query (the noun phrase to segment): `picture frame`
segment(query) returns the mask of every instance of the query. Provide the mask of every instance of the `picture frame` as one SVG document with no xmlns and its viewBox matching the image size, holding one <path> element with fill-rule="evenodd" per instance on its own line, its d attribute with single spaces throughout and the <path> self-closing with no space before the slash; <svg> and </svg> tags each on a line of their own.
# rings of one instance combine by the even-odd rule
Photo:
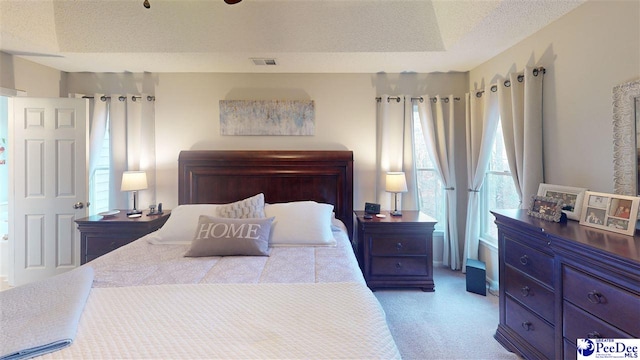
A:
<svg viewBox="0 0 640 360">
<path fill-rule="evenodd" d="M 624 195 L 586 191 L 584 197 L 580 219 L 580 224 L 609 231 L 620 233 L 627 235 L 634 235 L 638 218 L 638 210 L 640 203 L 640 197 Z"/>
<path fill-rule="evenodd" d="M 581 211 L 584 197 L 584 193 L 589 189 L 584 188 L 541 183 L 538 190 L 537 195 L 547 197 L 551 197 L 563 200 L 563 211 L 567 216 L 568 219 L 580 221 Z"/>
<path fill-rule="evenodd" d="M 560 222 L 562 215 L 562 208 L 564 203 L 561 199 L 557 199 L 552 197 L 548 197 L 535 195 L 532 196 L 530 205 L 527 212 L 528 215 L 534 217 L 542 219 L 547 221 Z"/>
</svg>

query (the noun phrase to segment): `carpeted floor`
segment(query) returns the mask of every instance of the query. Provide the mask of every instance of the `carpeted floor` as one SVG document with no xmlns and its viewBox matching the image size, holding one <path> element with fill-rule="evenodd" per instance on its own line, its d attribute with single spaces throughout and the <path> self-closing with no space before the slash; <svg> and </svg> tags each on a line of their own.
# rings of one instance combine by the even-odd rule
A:
<svg viewBox="0 0 640 360">
<path fill-rule="evenodd" d="M 493 337 L 499 321 L 498 297 L 487 293 L 487 297 L 466 291 L 465 275 L 459 271 L 455 272 L 446 268 L 434 266 L 435 292 L 423 292 L 419 290 L 378 290 L 374 293 L 385 310 L 389 326 L 403 359 L 519 359 L 516 355 L 505 350 Z"/>
</svg>

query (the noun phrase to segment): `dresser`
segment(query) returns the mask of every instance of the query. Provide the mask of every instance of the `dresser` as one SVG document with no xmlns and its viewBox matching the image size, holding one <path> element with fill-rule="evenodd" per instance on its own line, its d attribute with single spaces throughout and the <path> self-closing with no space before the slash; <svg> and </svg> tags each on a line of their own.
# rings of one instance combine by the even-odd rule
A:
<svg viewBox="0 0 640 360">
<path fill-rule="evenodd" d="M 355 216 L 357 221 L 356 228 L 358 246 L 362 246 L 362 262 L 364 278 L 371 289 L 384 288 L 416 287 L 426 291 L 434 291 L 433 270 L 433 254 L 432 237 L 436 220 L 418 211 L 408 211 L 404 210 L 401 216 L 392 216 L 387 212 L 381 212 L 387 217 L 381 218 L 374 216 L 370 219 L 364 219 L 364 212 L 356 211 Z"/>
<path fill-rule="evenodd" d="M 525 210 L 501 210 L 493 212 L 498 227 L 499 241 L 500 321 L 495 337 L 504 347 L 527 359 L 573 359 L 577 357 L 576 340 L 584 338 L 640 338 L 640 236 L 628 236 L 580 225 L 574 221 L 563 223 L 549 222 L 528 216 Z"/>
<path fill-rule="evenodd" d="M 135 218 L 129 218 L 126 214 L 127 210 L 121 210 L 117 215 L 106 217 L 95 215 L 76 220 L 81 237 L 81 254 L 80 258 L 81 264 L 88 262 L 96 258 L 131 242 L 143 236 L 159 229 L 167 220 L 170 214 L 170 210 L 164 210 L 162 215 L 148 215 L 148 211 L 144 210 L 142 216 Z"/>
</svg>

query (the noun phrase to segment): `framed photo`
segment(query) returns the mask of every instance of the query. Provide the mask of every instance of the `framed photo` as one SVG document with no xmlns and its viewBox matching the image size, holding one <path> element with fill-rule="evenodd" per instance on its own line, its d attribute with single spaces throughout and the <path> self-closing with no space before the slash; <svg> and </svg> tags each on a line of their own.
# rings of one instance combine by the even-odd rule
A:
<svg viewBox="0 0 640 360">
<path fill-rule="evenodd" d="M 550 197 L 562 200 L 563 202 L 563 207 L 562 211 L 566 214 L 568 219 L 579 221 L 582 207 L 584 194 L 587 189 L 583 188 L 565 186 L 541 183 L 538 190 L 537 195 L 546 197 Z"/>
<path fill-rule="evenodd" d="M 585 194 L 580 219 L 580 224 L 614 232 L 630 235 L 634 235 L 640 201 L 640 197 L 586 191 Z"/>
<path fill-rule="evenodd" d="M 531 201 L 531 203 L 527 212 L 528 215 L 548 221 L 559 222 L 561 218 L 562 214 L 563 200 L 550 197 L 539 196 L 533 195 Z"/>
</svg>

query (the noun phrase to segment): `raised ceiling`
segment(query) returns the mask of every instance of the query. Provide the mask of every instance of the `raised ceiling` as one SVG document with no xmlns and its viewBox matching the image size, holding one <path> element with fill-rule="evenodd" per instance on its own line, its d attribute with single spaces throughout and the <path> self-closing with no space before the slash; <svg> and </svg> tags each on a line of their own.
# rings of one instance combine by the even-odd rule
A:
<svg viewBox="0 0 640 360">
<path fill-rule="evenodd" d="M 149 0 L 151 6 L 146 10 L 142 0 L 0 0 L 0 50 L 66 72 L 231 72 L 320 73 L 435 72 L 468 71 L 507 49 L 582 4 L 585 0 L 247 0 L 234 5 L 225 4 L 223 0 Z M 252 59 L 275 59 L 277 65 L 256 65 Z"/>
</svg>

